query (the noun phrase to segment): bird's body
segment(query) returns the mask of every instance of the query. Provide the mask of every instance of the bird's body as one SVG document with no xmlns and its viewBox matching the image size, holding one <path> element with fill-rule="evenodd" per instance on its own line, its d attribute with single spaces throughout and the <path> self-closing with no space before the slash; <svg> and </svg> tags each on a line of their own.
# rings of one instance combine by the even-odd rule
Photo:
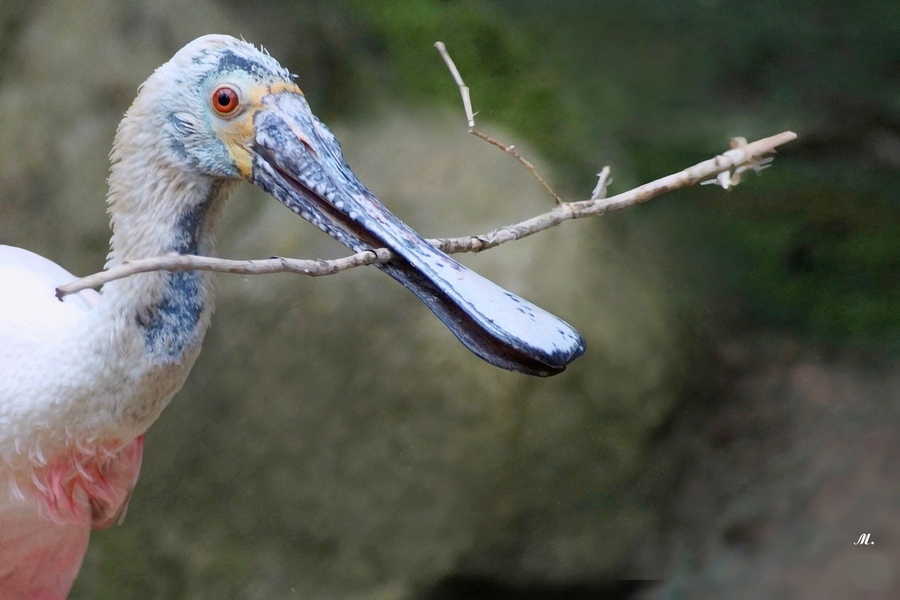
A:
<svg viewBox="0 0 900 600">
<path fill-rule="evenodd" d="M 108 267 L 126 260 L 173 253 L 213 255 L 215 223 L 232 184 L 247 179 L 353 249 L 387 246 L 400 258 L 380 267 L 419 296 L 474 353 L 501 367 L 541 375 L 556 373 L 583 351 L 582 339 L 565 323 L 501 289 L 435 251 L 376 202 L 351 173 L 332 134 L 312 114 L 289 74 L 272 57 L 228 36 L 204 36 L 185 47 L 146 81 L 119 127 L 111 156 L 109 204 L 113 232 Z M 0 246 L 0 598 L 65 599 L 82 561 L 91 528 L 112 525 L 124 510 L 139 475 L 144 433 L 183 384 L 199 352 L 213 309 L 213 275 L 203 272 L 151 272 L 108 283 L 100 293 L 88 291 L 57 300 L 55 288 L 75 278 L 55 263 L 22 249 Z"/>
<path fill-rule="evenodd" d="M 91 528 L 104 527 L 114 522 L 123 509 L 138 477 L 144 440 L 139 429 L 114 431 L 118 427 L 103 413 L 90 406 L 112 405 L 113 395 L 128 401 L 127 386 L 106 391 L 96 389 L 96 380 L 115 381 L 126 362 L 114 360 L 117 354 L 82 345 L 92 339 L 89 328 L 98 326 L 100 295 L 92 291 L 82 292 L 60 303 L 53 295 L 54 288 L 73 277 L 55 263 L 22 249 L 0 246 L 0 277 L 9 292 L 0 294 L 0 408 L 0 519 L 0 598 L 64 598 L 81 564 Z"/>
</svg>

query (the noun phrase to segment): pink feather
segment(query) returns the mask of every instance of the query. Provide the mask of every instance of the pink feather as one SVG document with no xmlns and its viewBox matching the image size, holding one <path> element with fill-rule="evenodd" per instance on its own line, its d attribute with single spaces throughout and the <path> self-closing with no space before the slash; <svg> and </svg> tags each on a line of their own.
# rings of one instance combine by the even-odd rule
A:
<svg viewBox="0 0 900 600">
<path fill-rule="evenodd" d="M 20 475 L 16 493 L 25 499 L 21 504 L 0 513 L 0 600 L 61 600 L 66 598 L 81 565 L 91 529 L 108 527 L 123 516 L 139 474 L 144 442 L 142 435 L 127 443 L 107 443 L 88 448 L 72 448 L 43 466 L 33 466 L 30 473 Z"/>
</svg>

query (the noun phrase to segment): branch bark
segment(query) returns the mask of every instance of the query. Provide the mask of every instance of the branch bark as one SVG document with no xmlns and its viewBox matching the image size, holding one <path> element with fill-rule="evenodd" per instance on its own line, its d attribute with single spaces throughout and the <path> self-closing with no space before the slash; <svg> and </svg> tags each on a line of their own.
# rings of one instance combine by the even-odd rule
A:
<svg viewBox="0 0 900 600">
<path fill-rule="evenodd" d="M 716 184 L 727 190 L 739 183 L 742 173 L 749 170 L 760 171 L 768 166 L 772 159 L 764 157 L 779 146 L 798 138 L 790 130 L 748 144 L 743 138 L 733 138 L 729 151 L 683 170 L 622 193 L 606 198 L 606 186 L 609 182 L 609 167 L 603 167 L 597 185 L 589 200 L 565 202 L 552 189 L 529 161 L 525 159 L 510 145 L 506 145 L 475 129 L 474 117 L 469 92 L 443 43 L 437 41 L 436 45 L 459 88 L 470 133 L 500 148 L 518 160 L 557 202 L 552 210 L 520 222 L 481 235 L 427 240 L 445 253 L 480 252 L 554 227 L 565 221 L 599 215 L 646 201 L 665 193 L 700 182 Z M 382 248 L 362 252 L 335 260 L 313 260 L 278 257 L 262 260 L 233 260 L 201 256 L 175 254 L 127 261 L 110 269 L 74 281 L 57 288 L 57 298 L 86 289 L 102 287 L 105 283 L 140 273 L 161 270 L 172 271 L 201 270 L 245 274 L 288 272 L 316 277 L 335 274 L 353 268 L 391 260 L 393 256 L 389 250 Z"/>
<path fill-rule="evenodd" d="M 797 137 L 795 133 L 788 131 L 734 148 L 720 155 L 683 170 L 614 196 L 573 202 L 562 202 L 549 211 L 526 220 L 485 234 L 464 237 L 431 239 L 429 243 L 449 254 L 467 252 L 480 252 L 549 229 L 569 220 L 599 215 L 646 201 L 675 189 L 686 187 L 719 175 L 752 168 L 760 163 L 763 156 Z M 382 248 L 331 260 L 309 260 L 278 257 L 262 260 L 233 260 L 191 255 L 172 255 L 127 261 L 113 268 L 77 280 L 56 289 L 59 298 L 88 288 L 97 288 L 109 282 L 139 273 L 160 270 L 176 271 L 202 270 L 244 274 L 256 274 L 288 272 L 311 276 L 331 275 L 353 268 L 391 260 L 393 254 L 389 250 Z"/>
<path fill-rule="evenodd" d="M 562 198 L 557 194 L 540 174 L 531 162 L 526 159 L 516 150 L 514 145 L 506 145 L 487 134 L 476 129 L 469 88 L 465 85 L 461 76 L 444 43 L 439 41 L 433 44 L 442 57 L 459 89 L 467 121 L 469 133 L 499 148 L 513 157 L 523 166 L 554 199 L 558 205 L 564 204 Z"/>
</svg>

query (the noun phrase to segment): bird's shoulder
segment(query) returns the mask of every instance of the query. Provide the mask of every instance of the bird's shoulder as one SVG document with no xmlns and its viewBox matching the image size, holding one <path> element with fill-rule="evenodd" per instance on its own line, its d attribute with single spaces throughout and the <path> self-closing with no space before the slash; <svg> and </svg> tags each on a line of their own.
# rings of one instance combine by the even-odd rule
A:
<svg viewBox="0 0 900 600">
<path fill-rule="evenodd" d="M 99 294 L 92 290 L 71 295 L 60 301 L 56 296 L 56 288 L 75 279 L 73 275 L 56 263 L 25 249 L 0 244 L 0 338 L 4 329 L 8 331 L 24 327 L 41 328 L 52 325 L 55 321 L 72 319 L 90 311 L 99 299 Z"/>
</svg>

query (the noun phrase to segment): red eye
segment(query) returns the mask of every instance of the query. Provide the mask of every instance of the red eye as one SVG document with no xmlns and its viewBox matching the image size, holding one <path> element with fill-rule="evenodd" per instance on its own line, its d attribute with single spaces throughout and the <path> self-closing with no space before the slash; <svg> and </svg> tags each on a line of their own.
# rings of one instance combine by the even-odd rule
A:
<svg viewBox="0 0 900 600">
<path fill-rule="evenodd" d="M 214 110 L 221 116 L 228 116 L 234 114 L 239 105 L 239 100 L 237 92 L 229 86 L 222 86 L 215 89 L 211 98 Z"/>
</svg>

